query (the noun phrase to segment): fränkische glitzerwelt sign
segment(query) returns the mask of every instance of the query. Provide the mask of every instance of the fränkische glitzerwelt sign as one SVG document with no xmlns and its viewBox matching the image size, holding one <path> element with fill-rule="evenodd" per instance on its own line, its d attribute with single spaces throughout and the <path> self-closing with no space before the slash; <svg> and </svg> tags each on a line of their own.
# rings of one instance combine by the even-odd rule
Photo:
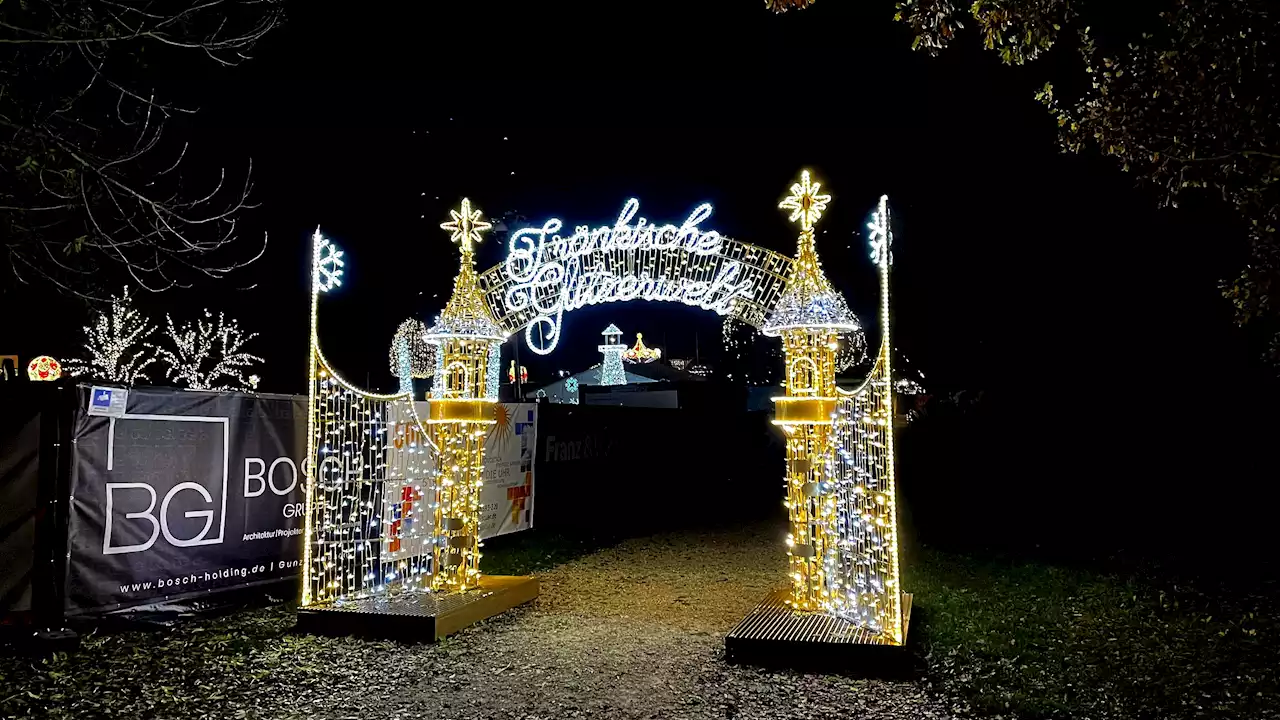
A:
<svg viewBox="0 0 1280 720">
<path fill-rule="evenodd" d="M 680 225 L 658 225 L 638 216 L 639 200 L 629 199 L 612 226 L 577 226 L 571 234 L 561 236 L 562 220 L 552 218 L 539 227 L 524 228 L 511 233 L 506 261 L 480 275 L 481 287 L 494 318 L 510 333 L 524 328 L 527 345 L 540 355 L 552 352 L 559 342 L 564 314 L 587 305 L 634 300 L 678 302 L 707 309 L 758 326 L 783 290 L 792 260 L 774 251 L 735 241 L 699 226 L 714 212 L 710 204 L 699 205 Z"/>
</svg>

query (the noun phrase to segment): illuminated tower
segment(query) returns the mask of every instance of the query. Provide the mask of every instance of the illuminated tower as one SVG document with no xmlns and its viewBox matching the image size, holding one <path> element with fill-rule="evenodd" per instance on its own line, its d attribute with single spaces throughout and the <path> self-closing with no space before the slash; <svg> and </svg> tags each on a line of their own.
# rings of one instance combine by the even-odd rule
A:
<svg viewBox="0 0 1280 720">
<path fill-rule="evenodd" d="M 458 211 L 450 210 L 451 220 L 441 225 L 461 247 L 460 267 L 451 297 L 434 325 L 427 332 L 426 341 L 437 346 L 435 376 L 430 397 L 429 433 L 439 450 L 434 504 L 435 542 L 433 550 L 433 591 L 461 591 L 476 587 L 480 580 L 478 531 L 485 434 L 494 422 L 493 405 L 497 398 L 500 374 L 500 347 L 506 336 L 490 313 L 478 285 L 474 264 L 474 245 L 491 226 L 465 197 Z"/>
<path fill-rule="evenodd" d="M 833 423 L 839 401 L 835 380 L 838 334 L 859 330 L 859 325 L 842 296 L 832 288 L 823 271 L 816 250 L 814 227 L 831 199 L 830 195 L 819 194 L 820 184 L 811 182 L 809 171 L 805 171 L 778 208 L 792 211 L 789 220 L 799 224 L 798 248 L 785 291 L 761 330 L 767 335 L 782 337 L 785 356 L 785 396 L 775 398 L 775 424 L 781 426 L 787 439 L 786 500 L 791 525 L 788 539 L 792 593 L 789 602 L 794 609 L 812 611 L 829 607 L 831 591 L 825 559 L 838 549 L 839 536 L 832 532 L 839 506 L 830 483 L 825 482 L 828 465 L 834 460 Z"/>
<path fill-rule="evenodd" d="M 602 362 L 599 372 L 599 384 L 603 386 L 620 385 L 626 384 L 626 376 L 623 366 L 623 355 L 628 349 L 620 340 L 622 332 L 616 325 L 612 324 L 601 333 L 605 338 L 605 343 L 597 347 L 602 354 Z"/>
</svg>

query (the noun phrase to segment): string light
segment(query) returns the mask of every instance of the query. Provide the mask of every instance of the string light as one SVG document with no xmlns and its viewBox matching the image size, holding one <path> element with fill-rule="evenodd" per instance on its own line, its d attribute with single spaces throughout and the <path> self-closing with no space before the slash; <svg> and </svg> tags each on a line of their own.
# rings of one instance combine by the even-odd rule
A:
<svg viewBox="0 0 1280 720">
<path fill-rule="evenodd" d="M 436 346 L 426 341 L 426 326 L 419 320 L 411 318 L 401 322 L 394 335 L 389 353 L 390 370 L 393 376 L 401 379 L 403 385 L 406 361 L 408 378 L 429 378 L 434 375 L 436 364 Z"/>
<path fill-rule="evenodd" d="M 145 369 L 157 360 L 148 353 L 146 341 L 155 331 L 155 326 L 131 306 L 130 290 L 126 286 L 119 298 L 113 295 L 107 312 L 97 311 L 93 325 L 84 327 L 86 338 L 84 349 L 89 353 L 85 359 L 72 359 L 67 361 L 67 370 L 71 376 L 84 376 L 98 380 L 129 385 L 149 379 Z"/>
<path fill-rule="evenodd" d="M 865 333 L 860 329 L 852 332 L 841 333 L 838 338 L 839 347 L 836 352 L 836 372 L 843 372 L 854 366 L 864 363 L 868 357 Z"/>
<path fill-rule="evenodd" d="M 377 595 L 429 588 L 434 533 L 428 497 L 434 484 L 437 451 L 415 410 L 411 392 L 380 394 L 361 390 L 340 376 L 320 351 L 317 331 L 318 297 L 340 286 L 342 253 L 317 230 L 313 236 L 311 307 L 309 323 L 309 367 L 308 460 L 304 464 L 306 495 L 302 606 L 328 602 L 341 603 Z"/>
<path fill-rule="evenodd" d="M 185 323 L 176 326 L 171 316 L 165 314 L 171 348 L 147 343 L 165 369 L 165 378 L 180 386 L 200 390 L 243 391 L 252 389 L 255 385 L 248 368 L 264 359 L 243 350 L 244 345 L 256 337 L 257 333 L 244 334 L 236 320 L 228 319 L 220 312 L 215 320 L 211 312 L 205 308 L 203 316 L 194 323 Z"/>
<path fill-rule="evenodd" d="M 841 339 L 853 346 L 864 336 L 842 297 L 831 288 L 818 260 L 813 230 L 830 200 L 805 170 L 779 207 L 791 211 L 790 220 L 799 223 L 798 247 L 787 289 L 766 323 L 764 333 L 782 336 L 786 359 L 785 396 L 776 398 L 775 423 L 785 431 L 787 455 L 787 507 L 792 527 L 786 541 L 792 585 L 788 604 L 798 610 L 827 612 L 847 619 L 893 643 L 902 644 L 902 590 L 900 586 L 893 439 L 893 407 L 888 278 L 891 238 L 887 199 L 882 197 L 873 224 L 872 248 L 880 275 L 882 343 L 874 366 L 864 385 L 854 392 L 842 391 L 835 383 Z"/>
<path fill-rule="evenodd" d="M 509 333 L 524 329 L 526 342 L 536 354 L 549 354 L 559 344 L 564 313 L 589 305 L 634 300 L 677 302 L 706 309 L 758 326 L 781 292 L 790 268 L 790 260 L 781 254 L 736 241 L 698 227 L 714 212 L 710 204 L 699 205 L 680 226 L 651 224 L 638 214 L 639 201 L 630 199 L 613 226 L 578 226 L 567 238 L 560 235 L 562 220 L 552 218 L 541 226 L 518 230 L 511 234 L 505 263 L 480 274 L 480 285 L 495 319 Z"/>
<path fill-rule="evenodd" d="M 824 580 L 823 608 L 886 637 L 896 644 L 903 643 L 903 590 L 900 582 L 899 543 L 894 442 L 894 391 L 890 321 L 889 269 L 892 261 L 892 232 L 887 196 L 882 196 L 872 221 L 871 254 L 880 274 L 880 318 L 882 338 L 875 365 L 863 386 L 853 393 L 843 393 L 832 419 L 834 451 L 825 456 L 827 488 L 818 518 L 822 536 L 837 539 L 822 555 Z"/>
<path fill-rule="evenodd" d="M 602 353 L 603 358 L 599 371 L 599 385 L 606 386 L 623 385 L 627 383 L 626 375 L 623 365 L 623 356 L 627 350 L 626 346 L 621 343 L 620 338 L 623 332 L 611 323 L 601 334 L 605 337 L 605 343 L 598 346 L 598 350 Z"/>
<path fill-rule="evenodd" d="M 328 292 L 340 286 L 345 263 L 342 259 L 344 253 L 320 234 L 319 227 L 313 237 L 321 242 L 316 251 L 317 257 L 314 267 L 314 283 L 320 292 Z"/>
<path fill-rule="evenodd" d="M 484 439 L 494 421 L 494 402 L 497 396 L 501 345 L 507 335 L 491 316 L 475 277 L 473 247 L 491 227 L 465 197 L 458 211 L 450 210 L 451 220 L 440 227 L 451 232 L 451 240 L 460 244 L 461 258 L 453 293 L 434 326 L 427 331 L 425 340 L 437 346 L 437 368 L 429 400 L 432 412 L 427 426 L 439 453 L 433 503 L 435 535 L 431 586 L 434 591 L 463 592 L 480 584 L 479 548 L 480 494 L 484 472 Z"/>
</svg>

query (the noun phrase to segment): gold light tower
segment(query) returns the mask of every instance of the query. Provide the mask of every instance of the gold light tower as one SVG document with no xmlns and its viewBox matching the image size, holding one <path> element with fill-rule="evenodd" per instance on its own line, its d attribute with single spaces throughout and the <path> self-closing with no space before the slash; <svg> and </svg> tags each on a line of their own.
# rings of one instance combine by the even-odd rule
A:
<svg viewBox="0 0 1280 720">
<path fill-rule="evenodd" d="M 828 483 L 823 483 L 835 449 L 832 426 L 840 399 L 835 380 L 838 334 L 860 329 L 844 298 L 830 286 L 817 255 L 814 228 L 831 199 L 805 170 L 778 208 L 792 211 L 788 220 L 799 223 L 798 249 L 784 293 L 762 329 L 766 335 L 782 337 L 785 355 L 785 396 L 775 398 L 775 424 L 781 426 L 787 438 L 786 501 L 791 525 L 788 539 L 791 585 L 790 606 L 797 610 L 818 611 L 830 605 L 832 584 L 827 577 L 827 559 L 836 551 L 839 539 L 833 531 L 838 502 Z"/>
<path fill-rule="evenodd" d="M 429 433 L 439 450 L 433 508 L 435 528 L 432 586 L 433 591 L 461 592 L 477 586 L 480 581 L 479 523 L 485 435 L 494 423 L 493 405 L 497 398 L 500 366 L 500 347 L 506 336 L 490 313 L 478 285 L 474 264 L 474 245 L 492 225 L 482 220 L 482 213 L 464 198 L 459 210 L 450 210 L 451 220 L 439 226 L 451 233 L 451 240 L 459 244 L 461 254 L 460 267 L 450 300 L 432 328 L 427 331 L 426 340 L 438 347 L 436 373 L 430 397 Z"/>
</svg>

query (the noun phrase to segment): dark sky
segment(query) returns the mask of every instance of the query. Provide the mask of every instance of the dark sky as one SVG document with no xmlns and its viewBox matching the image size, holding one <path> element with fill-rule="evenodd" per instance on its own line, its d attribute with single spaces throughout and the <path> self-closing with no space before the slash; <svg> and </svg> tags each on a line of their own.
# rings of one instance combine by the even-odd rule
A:
<svg viewBox="0 0 1280 720">
<path fill-rule="evenodd" d="M 447 297 L 458 254 L 438 225 L 465 194 L 491 216 L 515 210 L 535 222 L 558 216 L 570 224 L 611 222 L 627 197 L 638 197 L 646 218 L 677 222 L 701 201 L 715 204 L 710 229 L 791 254 L 795 232 L 775 206 L 803 167 L 812 168 L 835 198 L 820 228 L 819 249 L 829 274 L 867 325 L 871 325 L 876 282 L 860 230 L 880 193 L 889 193 L 896 214 L 895 305 L 898 345 L 942 387 L 1001 387 L 1030 396 L 1069 394 L 1084 384 L 1112 393 L 1157 391 L 1205 374 L 1254 372 L 1256 351 L 1233 326 L 1215 287 L 1237 262 L 1242 234 L 1211 210 L 1157 211 L 1155 198 L 1101 158 L 1058 155 L 1052 121 L 1032 96 L 1045 79 L 1070 77 L 1078 61 L 1065 50 L 1030 68 L 1007 68 L 968 35 L 939 59 L 911 52 L 908 30 L 892 21 L 893 0 L 819 0 L 811 10 L 774 17 L 756 0 L 496 4 L 475 0 L 377 12 L 292 3 L 289 21 L 260 46 L 253 61 L 233 70 L 204 69 L 180 90 L 203 108 L 182 132 L 192 139 L 194 166 L 241 168 L 252 157 L 260 206 L 243 221 L 245 237 L 270 232 L 268 254 L 236 281 L 164 299 L 163 307 L 223 308 L 260 333 L 266 390 L 304 391 L 307 243 L 317 223 L 348 252 L 349 283 L 322 304 L 321 342 L 348 376 L 391 388 L 386 359 L 391 334 L 406 316 L 430 321 Z M 529 363 L 535 375 L 594 362 L 600 329 L 609 322 L 664 342 L 675 355 L 692 354 L 695 332 L 706 355 L 719 338 L 719 319 L 704 312 L 634 303 L 578 311 L 567 316 L 561 349 L 542 364 Z M 492 240 L 480 248 L 481 268 L 500 262 L 502 248 Z"/>
</svg>

